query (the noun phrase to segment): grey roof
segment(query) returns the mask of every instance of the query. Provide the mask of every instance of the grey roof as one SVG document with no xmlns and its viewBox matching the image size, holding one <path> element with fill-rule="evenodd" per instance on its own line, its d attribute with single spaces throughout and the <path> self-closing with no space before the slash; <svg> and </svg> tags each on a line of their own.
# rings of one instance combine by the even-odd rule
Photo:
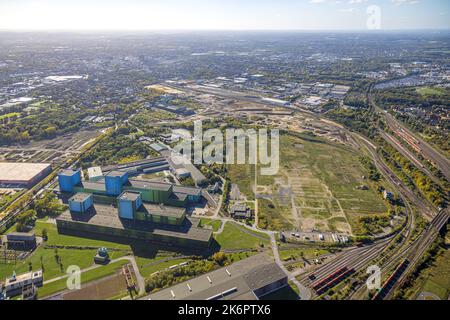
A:
<svg viewBox="0 0 450 320">
<path fill-rule="evenodd" d="M 94 204 L 89 215 L 72 215 L 69 210 L 66 211 L 59 216 L 56 220 L 69 221 L 81 224 L 81 225 L 86 224 L 113 228 L 121 230 L 130 229 L 178 238 L 191 239 L 201 241 L 209 241 L 212 236 L 212 230 L 195 227 L 199 224 L 196 219 L 186 218 L 182 225 L 178 226 L 159 224 L 150 222 L 121 219 L 118 215 L 118 209 L 111 205 L 99 204 Z M 174 209 L 173 213 L 184 209 L 180 208 L 164 206 L 166 215 L 170 210 Z M 143 204 L 147 207 L 153 205 Z"/>
<path fill-rule="evenodd" d="M 162 205 L 158 205 L 147 203 L 143 203 L 143 208 L 149 213 L 153 215 L 172 217 L 178 218 L 182 218 L 187 210 L 185 208 L 177 207 Z"/>
<path fill-rule="evenodd" d="M 84 193 L 80 192 L 78 193 L 77 193 L 69 199 L 69 201 L 82 202 L 86 200 L 93 195 L 89 193 Z"/>
<path fill-rule="evenodd" d="M 106 176 L 119 177 L 121 177 L 125 175 L 127 173 L 123 171 L 113 170 L 115 171 L 112 171 L 106 174 Z"/>
<path fill-rule="evenodd" d="M 151 294 L 147 298 L 154 300 L 183 300 L 242 299 L 256 299 L 256 296 L 252 292 L 267 285 L 287 278 L 285 274 L 277 264 L 265 253 L 261 253 L 237 262 L 233 264 L 208 273 Z"/>
<path fill-rule="evenodd" d="M 67 169 L 63 169 L 59 171 L 59 174 L 69 176 L 71 176 L 77 172 L 79 170 Z"/>
<path fill-rule="evenodd" d="M 101 192 L 105 192 L 106 190 L 105 184 L 104 183 L 104 179 L 102 179 L 98 181 L 84 181 L 81 183 L 81 187 L 85 189 L 87 189 Z"/>
<path fill-rule="evenodd" d="M 165 158 L 163 157 L 155 157 L 153 158 L 135 161 L 123 164 L 110 165 L 102 167 L 102 170 L 105 172 L 114 170 L 121 169 L 121 170 L 133 167 L 137 167 L 142 168 L 148 165 L 152 165 L 156 163 L 162 163 L 167 162 Z"/>
<path fill-rule="evenodd" d="M 234 212 L 238 211 L 245 212 L 247 211 L 247 205 L 242 203 L 238 204 L 236 204 L 232 205 L 231 209 L 230 210 Z"/>
<path fill-rule="evenodd" d="M 134 192 L 126 191 L 122 193 L 118 198 L 121 200 L 135 201 L 140 197 L 140 193 L 136 192 Z"/>
<path fill-rule="evenodd" d="M 11 232 L 6 235 L 7 239 L 11 240 L 16 239 L 28 239 L 35 238 L 35 232 L 33 231 L 29 231 L 31 232 Z"/>
<path fill-rule="evenodd" d="M 171 198 L 173 198 L 177 200 L 184 201 L 185 201 L 188 195 L 183 193 L 177 193 L 175 192 L 171 194 Z"/>
<path fill-rule="evenodd" d="M 172 187 L 172 184 L 168 183 L 153 181 L 147 180 L 129 179 L 129 184 L 133 187 L 146 189 L 150 189 L 164 191 L 170 191 Z"/>
<path fill-rule="evenodd" d="M 201 188 L 191 187 L 176 185 L 174 185 L 173 188 L 173 192 L 176 193 L 191 195 L 193 195 L 197 196 L 201 194 Z"/>
</svg>

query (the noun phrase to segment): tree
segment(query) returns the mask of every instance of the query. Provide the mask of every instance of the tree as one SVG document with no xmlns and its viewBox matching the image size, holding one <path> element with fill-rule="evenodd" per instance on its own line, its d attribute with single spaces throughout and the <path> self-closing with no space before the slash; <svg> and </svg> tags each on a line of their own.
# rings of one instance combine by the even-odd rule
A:
<svg viewBox="0 0 450 320">
<path fill-rule="evenodd" d="M 42 231 L 42 237 L 44 241 L 47 241 L 48 239 L 48 232 L 46 228 L 45 227 Z"/>
<path fill-rule="evenodd" d="M 224 264 L 227 259 L 226 255 L 222 252 L 216 252 L 212 257 L 215 262 L 221 266 Z"/>
<path fill-rule="evenodd" d="M 17 219 L 16 231 L 20 232 L 25 232 L 33 225 L 36 218 L 36 211 L 34 210 L 27 210 L 19 215 Z"/>
</svg>

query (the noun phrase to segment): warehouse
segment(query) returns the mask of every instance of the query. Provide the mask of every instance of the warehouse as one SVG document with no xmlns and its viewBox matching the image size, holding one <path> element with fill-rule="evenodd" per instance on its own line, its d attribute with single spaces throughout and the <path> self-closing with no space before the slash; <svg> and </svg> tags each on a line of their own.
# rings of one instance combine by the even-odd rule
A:
<svg viewBox="0 0 450 320">
<path fill-rule="evenodd" d="M 7 187 L 24 187 L 29 188 L 33 186 L 44 178 L 52 172 L 51 164 L 45 163 L 10 163 L 0 162 L 0 185 Z"/>
</svg>

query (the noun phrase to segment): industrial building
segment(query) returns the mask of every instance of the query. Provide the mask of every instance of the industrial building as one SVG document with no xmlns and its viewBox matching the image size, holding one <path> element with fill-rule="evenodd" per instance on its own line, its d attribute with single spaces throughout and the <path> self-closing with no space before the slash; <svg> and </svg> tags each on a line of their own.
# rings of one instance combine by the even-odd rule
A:
<svg viewBox="0 0 450 320">
<path fill-rule="evenodd" d="M 59 233 L 87 232 L 93 234 L 115 237 L 128 240 L 132 239 L 157 242 L 171 246 L 208 248 L 212 240 L 212 231 L 198 227 L 200 223 L 198 219 L 186 217 L 186 205 L 200 201 L 203 192 L 200 188 L 179 186 L 168 183 L 129 179 L 127 171 L 111 171 L 96 181 L 79 181 L 79 170 L 64 170 L 59 173 L 60 190 L 70 190 L 69 209 L 56 219 Z"/>
<path fill-rule="evenodd" d="M 181 155 L 176 155 L 172 154 L 172 151 L 166 150 L 160 153 L 167 158 L 172 172 L 178 176 L 181 172 L 184 177 L 190 176 L 194 181 L 198 185 L 205 181 L 206 179 L 202 172 L 195 167 L 188 159 Z"/>
<path fill-rule="evenodd" d="M 164 157 L 154 157 L 154 158 L 136 161 L 123 164 L 105 166 L 101 168 L 101 172 L 121 171 L 125 171 L 130 175 L 141 174 L 145 174 L 167 170 L 169 170 L 169 165 L 167 161 Z"/>
<path fill-rule="evenodd" d="M 238 219 L 248 219 L 252 217 L 252 210 L 245 204 L 247 203 L 236 203 L 238 204 L 233 204 L 230 209 L 230 213 L 233 218 Z"/>
<path fill-rule="evenodd" d="M 56 220 L 58 232 L 64 234 L 71 234 L 79 232 L 111 237 L 126 241 L 135 240 L 147 241 L 166 245 L 168 247 L 208 248 L 212 240 L 212 230 L 206 229 L 199 227 L 200 220 L 186 216 L 185 208 L 172 207 L 156 205 L 145 203 L 142 204 L 138 212 L 133 209 L 120 209 L 116 206 L 98 203 L 94 203 L 88 212 L 83 214 L 74 212 L 67 211 L 60 215 Z"/>
<path fill-rule="evenodd" d="M 6 241 L 8 250 L 21 250 L 28 251 L 33 250 L 36 248 L 37 244 L 36 237 L 34 232 L 11 232 L 6 235 Z"/>
<path fill-rule="evenodd" d="M 289 283 L 286 275 L 280 267 L 265 253 L 261 253 L 250 257 L 227 266 L 170 287 L 149 295 L 144 299 L 159 300 L 256 300 L 268 294 L 276 291 L 284 287 Z"/>
<path fill-rule="evenodd" d="M 195 187 L 188 187 L 175 185 L 171 183 L 160 182 L 138 179 L 129 179 L 128 172 L 118 171 L 112 171 L 101 177 L 94 180 L 81 181 L 80 170 L 71 170 L 65 169 L 58 174 L 60 191 L 71 193 L 89 193 L 94 195 L 94 200 L 101 201 L 108 203 L 116 203 L 116 197 L 125 191 L 137 192 L 141 193 L 142 201 L 147 202 L 180 207 L 184 207 L 190 204 L 200 202 L 202 195 L 202 189 Z"/>
<path fill-rule="evenodd" d="M 14 163 L 0 162 L 0 185 L 8 187 L 21 187 L 29 188 L 33 186 L 50 174 L 52 170 L 51 164 L 43 163 Z"/>
</svg>

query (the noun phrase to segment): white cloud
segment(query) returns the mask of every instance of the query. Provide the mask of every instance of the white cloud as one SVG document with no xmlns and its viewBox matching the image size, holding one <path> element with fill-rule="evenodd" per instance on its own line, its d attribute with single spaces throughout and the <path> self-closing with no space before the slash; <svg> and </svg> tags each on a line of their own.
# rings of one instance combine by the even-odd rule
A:
<svg viewBox="0 0 450 320">
<path fill-rule="evenodd" d="M 391 0 L 391 2 L 398 6 L 398 5 L 407 4 L 416 4 L 420 2 L 419 0 Z"/>
</svg>

